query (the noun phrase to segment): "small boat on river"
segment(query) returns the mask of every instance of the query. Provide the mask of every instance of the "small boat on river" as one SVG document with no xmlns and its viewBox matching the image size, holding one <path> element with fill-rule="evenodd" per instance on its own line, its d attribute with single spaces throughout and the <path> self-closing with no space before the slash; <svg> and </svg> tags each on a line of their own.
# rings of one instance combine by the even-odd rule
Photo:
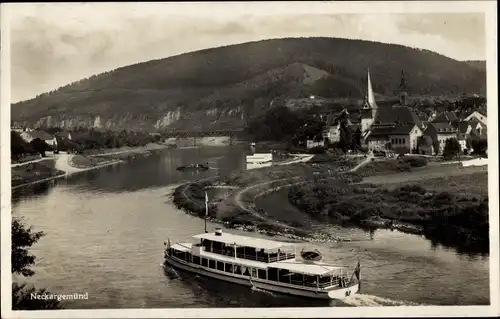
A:
<svg viewBox="0 0 500 319">
<path fill-rule="evenodd" d="M 193 236 L 195 243 L 177 243 L 172 245 L 169 240 L 165 242 L 165 263 L 174 269 L 178 269 L 224 281 L 274 292 L 319 299 L 343 299 L 358 292 L 360 288 L 360 266 L 359 262 L 351 274 L 347 267 L 320 262 L 321 258 L 319 251 L 301 251 L 301 258 L 296 257 L 296 244 L 258 238 L 225 233 L 220 228 L 211 233 L 207 232 Z"/>
<path fill-rule="evenodd" d="M 186 165 L 177 167 L 177 170 L 182 170 L 180 171 L 187 170 L 208 170 L 209 168 L 210 167 L 206 164 L 189 164 L 191 165 Z"/>
</svg>

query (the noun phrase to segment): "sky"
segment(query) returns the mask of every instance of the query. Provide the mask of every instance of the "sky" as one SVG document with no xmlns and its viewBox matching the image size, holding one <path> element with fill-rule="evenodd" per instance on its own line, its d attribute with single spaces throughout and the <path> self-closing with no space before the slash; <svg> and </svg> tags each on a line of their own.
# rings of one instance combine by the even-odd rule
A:
<svg viewBox="0 0 500 319">
<path fill-rule="evenodd" d="M 10 28 L 11 76 L 11 100 L 15 102 L 32 98 L 41 93 L 46 92 L 80 79 L 119 67 L 206 48 L 273 38 L 296 37 L 336 37 L 392 43 L 430 50 L 458 60 L 486 60 L 485 14 L 464 12 L 444 13 L 412 13 L 407 9 L 398 11 L 403 13 L 389 13 L 364 6 L 354 10 L 347 4 L 336 4 L 325 9 L 325 3 L 298 3 L 250 4 L 241 2 L 230 4 L 190 3 L 186 4 L 174 3 L 167 4 L 155 3 L 87 3 L 9 4 L 8 15 Z"/>
</svg>

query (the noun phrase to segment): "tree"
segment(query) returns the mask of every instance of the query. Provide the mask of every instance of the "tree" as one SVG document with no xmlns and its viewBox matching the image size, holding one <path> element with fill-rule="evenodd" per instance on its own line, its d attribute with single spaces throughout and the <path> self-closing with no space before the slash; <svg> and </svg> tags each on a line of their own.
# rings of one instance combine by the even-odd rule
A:
<svg viewBox="0 0 500 319">
<path fill-rule="evenodd" d="M 432 144 L 435 155 L 438 155 L 440 151 L 440 144 L 438 140 L 436 139 L 435 138 L 432 142 Z"/>
<path fill-rule="evenodd" d="M 461 148 L 459 142 L 454 138 L 450 138 L 445 141 L 445 146 L 443 151 L 443 155 L 445 159 L 450 159 L 457 155 L 460 152 Z"/>
<path fill-rule="evenodd" d="M 49 145 L 44 141 L 39 138 L 34 138 L 30 143 L 33 148 L 36 152 L 40 153 L 42 157 L 45 157 L 45 152 L 51 149 Z"/>
<path fill-rule="evenodd" d="M 30 227 L 26 227 L 21 220 L 13 217 L 11 227 L 11 236 L 12 240 L 11 253 L 11 273 L 19 275 L 29 277 L 34 275 L 34 271 L 29 268 L 35 264 L 36 257 L 29 253 L 28 249 L 40 239 L 45 234 L 42 232 L 34 232 Z M 27 310 L 50 309 L 62 309 L 62 305 L 56 300 L 39 300 L 30 298 L 32 293 L 45 294 L 48 292 L 44 289 L 38 290 L 34 287 L 28 287 L 24 284 L 13 283 L 12 284 L 12 310 Z"/>
<path fill-rule="evenodd" d="M 347 112 L 343 112 L 338 118 L 340 126 L 339 128 L 340 134 L 339 146 L 343 149 L 344 153 L 352 147 L 352 132 L 349 126 L 348 125 L 348 114 Z"/>
<path fill-rule="evenodd" d="M 17 159 L 24 154 L 29 154 L 36 153 L 36 152 L 30 144 L 24 141 L 18 133 L 14 131 L 11 131 L 11 154 L 13 158 Z"/>
<path fill-rule="evenodd" d="M 471 143 L 473 150 L 474 153 L 480 155 L 484 156 L 486 155 L 487 147 L 487 139 L 481 139 L 477 140 L 472 140 Z"/>
<path fill-rule="evenodd" d="M 355 132 L 353 136 L 352 143 L 352 148 L 353 150 L 360 149 L 361 147 L 361 138 L 362 134 L 360 129 L 358 126 L 358 128 Z"/>
</svg>

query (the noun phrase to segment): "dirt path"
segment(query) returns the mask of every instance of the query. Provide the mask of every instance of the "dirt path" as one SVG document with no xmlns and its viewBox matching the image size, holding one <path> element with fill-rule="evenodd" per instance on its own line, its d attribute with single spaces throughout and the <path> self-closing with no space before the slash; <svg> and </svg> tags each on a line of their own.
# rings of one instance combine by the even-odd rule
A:
<svg viewBox="0 0 500 319">
<path fill-rule="evenodd" d="M 243 194 L 255 188 L 281 182 L 289 181 L 290 183 L 278 186 L 278 187 L 272 191 L 276 191 L 285 187 L 289 187 L 298 185 L 308 183 L 308 181 L 302 181 L 292 182 L 302 178 L 300 177 L 293 177 L 289 178 L 285 178 L 277 179 L 269 181 L 248 186 L 236 192 L 233 198 L 235 203 L 239 209 L 241 209 L 249 213 L 260 220 L 264 220 L 268 222 L 272 222 L 276 225 L 284 227 L 294 228 L 280 222 L 268 220 L 267 216 L 263 216 L 253 209 L 246 206 L 241 199 Z M 281 165 L 284 165 L 301 162 L 306 162 L 313 157 L 311 156 L 300 156 L 302 157 L 289 162 L 281 163 Z M 350 172 L 354 172 L 371 161 L 372 156 L 369 156 L 349 171 Z M 264 194 L 256 195 L 256 198 L 261 196 Z M 320 180 L 326 180 L 330 178 L 325 178 Z"/>
<path fill-rule="evenodd" d="M 372 155 L 368 155 L 363 161 L 350 170 L 350 172 L 354 172 L 358 170 L 358 169 L 371 162 L 372 158 L 374 158 L 374 156 Z"/>
<path fill-rule="evenodd" d="M 53 158 L 49 158 L 45 157 L 43 158 L 42 158 L 25 162 L 21 163 L 12 164 L 11 167 L 17 167 L 33 163 L 35 163 L 47 160 L 53 160 Z"/>
<path fill-rule="evenodd" d="M 249 213 L 253 216 L 261 220 L 266 221 L 275 225 L 282 227 L 289 228 L 294 228 L 287 225 L 277 221 L 271 220 L 263 216 L 253 209 L 249 208 L 243 203 L 241 199 L 243 194 L 255 188 L 283 181 L 287 181 L 297 179 L 301 177 L 295 177 L 293 178 L 287 178 L 277 179 L 257 184 L 251 185 L 241 189 L 235 193 L 233 199 L 237 207 Z"/>
<path fill-rule="evenodd" d="M 57 169 L 62 171 L 66 173 L 66 175 L 72 174 L 76 173 L 95 169 L 114 164 L 121 162 L 120 160 L 113 160 L 107 161 L 95 166 L 86 168 L 78 168 L 71 165 L 71 160 L 74 155 L 70 154 L 58 154 L 56 158 L 55 167 Z"/>
</svg>

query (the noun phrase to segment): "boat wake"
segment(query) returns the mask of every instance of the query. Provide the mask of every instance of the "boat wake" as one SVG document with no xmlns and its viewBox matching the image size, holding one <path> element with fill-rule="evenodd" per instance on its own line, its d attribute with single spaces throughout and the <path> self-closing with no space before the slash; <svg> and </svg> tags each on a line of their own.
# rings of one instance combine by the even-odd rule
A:
<svg viewBox="0 0 500 319">
<path fill-rule="evenodd" d="M 182 280 L 182 279 L 179 273 L 173 268 L 169 266 L 163 265 L 165 272 L 165 273 L 169 278 L 170 279 L 178 279 Z"/>
<path fill-rule="evenodd" d="M 409 301 L 390 299 L 391 298 L 380 297 L 372 295 L 362 294 L 356 294 L 342 300 L 342 302 L 348 305 L 356 307 L 369 307 L 392 306 L 424 306 L 424 304 Z"/>
</svg>

